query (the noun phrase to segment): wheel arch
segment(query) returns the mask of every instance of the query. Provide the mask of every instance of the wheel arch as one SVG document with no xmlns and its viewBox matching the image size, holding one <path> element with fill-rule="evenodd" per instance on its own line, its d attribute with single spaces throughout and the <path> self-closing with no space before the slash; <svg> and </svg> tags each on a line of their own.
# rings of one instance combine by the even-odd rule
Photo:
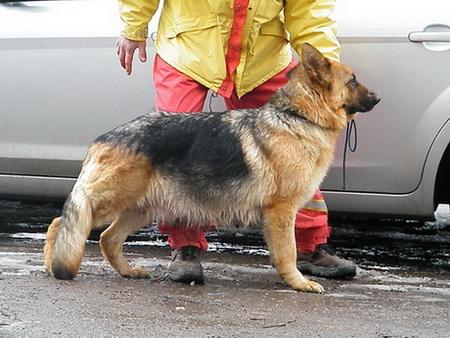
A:
<svg viewBox="0 0 450 338">
<path fill-rule="evenodd" d="M 431 195 L 435 209 L 439 203 L 450 203 L 450 116 L 440 129 L 433 141 L 428 153 L 424 166 L 422 186 L 425 198 L 429 199 Z"/>
</svg>

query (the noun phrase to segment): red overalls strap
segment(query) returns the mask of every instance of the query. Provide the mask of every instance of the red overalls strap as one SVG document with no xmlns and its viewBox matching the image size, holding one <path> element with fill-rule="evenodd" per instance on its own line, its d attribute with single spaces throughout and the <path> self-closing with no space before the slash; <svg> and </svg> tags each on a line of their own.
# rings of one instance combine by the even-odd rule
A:
<svg viewBox="0 0 450 338">
<path fill-rule="evenodd" d="M 233 5 L 234 13 L 233 20 L 230 32 L 226 56 L 227 76 L 219 89 L 218 94 L 229 99 L 233 93 L 234 87 L 233 76 L 239 64 L 241 55 L 242 43 L 242 37 L 244 25 L 247 17 L 247 9 L 249 0 L 235 0 Z"/>
</svg>

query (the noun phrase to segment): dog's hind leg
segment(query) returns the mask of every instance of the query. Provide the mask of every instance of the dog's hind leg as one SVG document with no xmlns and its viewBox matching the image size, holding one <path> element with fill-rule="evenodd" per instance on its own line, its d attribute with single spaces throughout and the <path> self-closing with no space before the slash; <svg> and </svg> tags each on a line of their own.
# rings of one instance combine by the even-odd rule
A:
<svg viewBox="0 0 450 338">
<path fill-rule="evenodd" d="M 136 154 L 132 151 L 109 144 L 95 143 L 90 147 L 79 176 L 70 195 L 65 204 L 62 215 L 59 221 L 55 220 L 49 228 L 47 245 L 45 249 L 46 255 L 46 265 L 57 279 L 72 279 L 78 272 L 84 252 L 86 240 L 92 228 L 114 219 L 133 206 L 145 195 L 148 183 L 152 175 L 151 167 L 148 160 L 145 156 Z"/>
<path fill-rule="evenodd" d="M 306 279 L 297 268 L 296 264 L 297 256 L 295 238 L 295 233 L 294 222 L 296 209 L 285 203 L 279 202 L 267 207 L 264 213 L 265 221 L 265 237 L 271 256 L 272 264 L 277 270 L 279 274 L 286 283 L 293 288 L 300 291 L 320 293 L 324 291 L 323 287 L 319 284 L 313 281 Z"/>
<path fill-rule="evenodd" d="M 129 234 L 138 229 L 139 229 L 148 224 L 148 218 L 146 214 L 139 213 L 135 211 L 126 211 L 117 218 L 114 221 L 100 236 L 100 244 L 102 253 L 112 266 L 122 277 L 139 279 L 137 278 L 149 278 L 149 275 L 143 268 L 131 266 L 124 257 L 122 252 L 123 248 L 123 243 Z"/>
<path fill-rule="evenodd" d="M 93 225 L 93 219 L 91 203 L 90 199 L 85 194 L 83 190 L 76 186 L 67 200 L 64 206 L 62 216 L 54 219 L 48 229 L 47 236 L 47 241 L 44 250 L 46 267 L 58 279 L 72 279 L 78 272 L 84 252 L 85 242 L 90 232 Z"/>
</svg>

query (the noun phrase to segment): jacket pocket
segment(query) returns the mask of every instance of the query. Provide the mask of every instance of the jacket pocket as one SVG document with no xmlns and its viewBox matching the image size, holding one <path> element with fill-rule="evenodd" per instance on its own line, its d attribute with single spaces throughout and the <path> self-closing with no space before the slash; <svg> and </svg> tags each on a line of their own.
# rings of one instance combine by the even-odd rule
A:
<svg viewBox="0 0 450 338">
<path fill-rule="evenodd" d="M 281 37 L 287 40 L 288 40 L 288 34 L 284 27 L 283 23 L 280 20 L 276 19 L 268 23 L 261 25 L 260 30 L 260 34 L 263 35 L 267 35 Z"/>
<path fill-rule="evenodd" d="M 170 39 L 178 36 L 179 34 L 196 31 L 203 30 L 218 26 L 218 20 L 216 15 L 208 15 L 204 16 L 189 18 L 177 18 L 177 22 L 173 25 L 167 30 L 166 37 Z"/>
<path fill-rule="evenodd" d="M 287 44 L 289 40 L 289 36 L 288 32 L 284 29 L 284 25 L 278 18 L 271 21 L 260 26 L 250 37 L 251 48 L 250 49 L 250 54 L 253 55 L 258 54 L 262 50 L 266 50 L 267 47 L 272 48 L 278 48 Z"/>
<path fill-rule="evenodd" d="M 211 88 L 218 88 L 225 77 L 226 73 L 223 39 L 218 20 L 218 17 L 214 14 L 209 15 L 192 17 L 179 16 L 175 18 L 173 25 L 168 25 L 161 37 L 158 51 L 167 62 L 176 68 L 202 84 Z"/>
</svg>

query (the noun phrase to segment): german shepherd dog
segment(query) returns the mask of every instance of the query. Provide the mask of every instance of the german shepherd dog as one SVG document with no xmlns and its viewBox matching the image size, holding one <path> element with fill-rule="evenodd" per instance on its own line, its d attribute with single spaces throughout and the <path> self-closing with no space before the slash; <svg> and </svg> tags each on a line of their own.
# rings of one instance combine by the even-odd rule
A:
<svg viewBox="0 0 450 338">
<path fill-rule="evenodd" d="M 351 69 L 339 63 L 329 60 L 309 44 L 304 44 L 299 65 L 290 72 L 288 84 L 276 92 L 269 103 L 259 109 L 234 110 L 221 113 L 186 113 L 150 112 L 97 138 L 90 146 L 79 176 L 63 208 L 62 216 L 55 218 L 48 228 L 46 244 L 44 250 L 46 268 L 58 279 L 72 279 L 78 272 L 84 251 L 85 243 L 91 229 L 113 222 L 100 236 L 101 251 L 114 269 L 123 277 L 144 278 L 149 276 L 142 268 L 131 266 L 122 254 L 123 242 L 131 232 L 155 221 L 186 223 L 194 227 L 212 223 L 224 226 L 236 224 L 262 224 L 272 263 L 284 281 L 294 289 L 309 292 L 324 292 L 321 285 L 304 277 L 296 268 L 296 248 L 294 232 L 294 222 L 296 211 L 307 203 L 322 181 L 332 160 L 336 139 L 356 112 L 370 111 L 380 99 L 357 81 Z"/>
</svg>

